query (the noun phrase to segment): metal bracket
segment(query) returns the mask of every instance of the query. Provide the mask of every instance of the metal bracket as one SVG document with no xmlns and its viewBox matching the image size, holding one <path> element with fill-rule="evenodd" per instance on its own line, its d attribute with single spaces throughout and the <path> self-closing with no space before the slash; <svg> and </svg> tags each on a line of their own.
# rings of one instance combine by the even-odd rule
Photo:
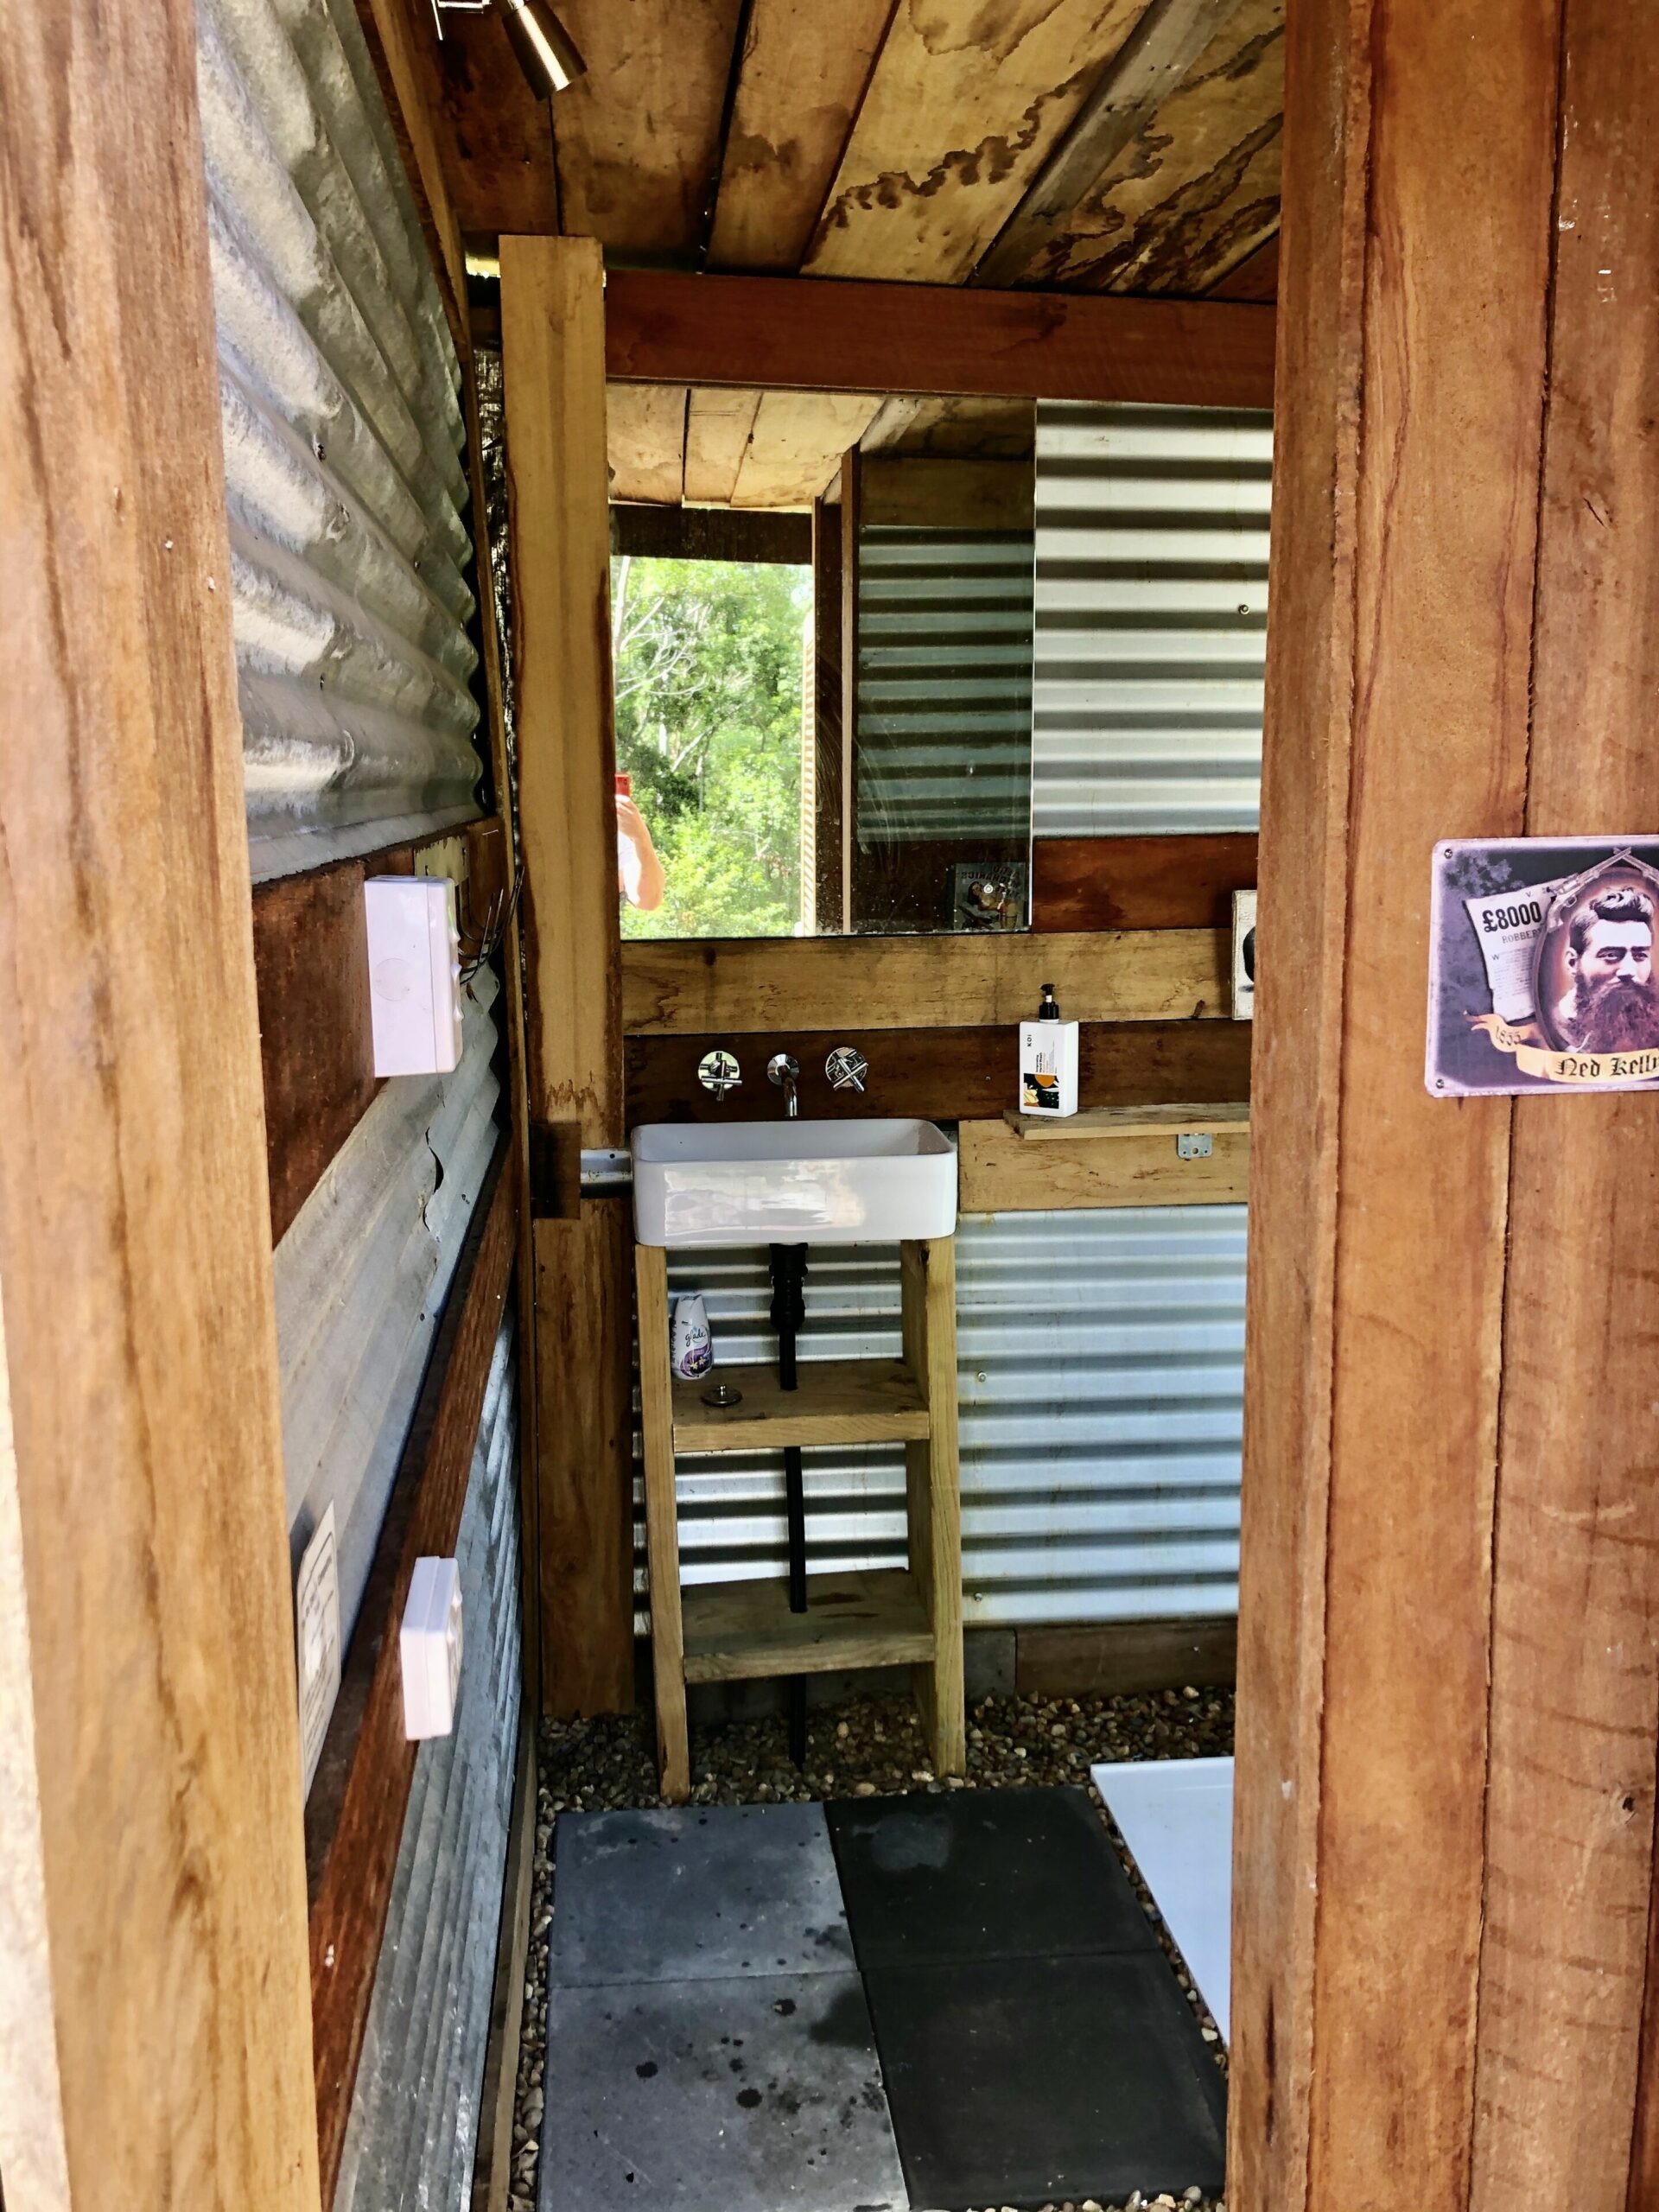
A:
<svg viewBox="0 0 1659 2212">
<path fill-rule="evenodd" d="M 1184 1160 L 1206 1159 L 1211 1157 L 1213 1147 L 1212 1136 L 1206 1133 L 1183 1133 L 1177 1135 L 1178 1156 Z"/>
</svg>

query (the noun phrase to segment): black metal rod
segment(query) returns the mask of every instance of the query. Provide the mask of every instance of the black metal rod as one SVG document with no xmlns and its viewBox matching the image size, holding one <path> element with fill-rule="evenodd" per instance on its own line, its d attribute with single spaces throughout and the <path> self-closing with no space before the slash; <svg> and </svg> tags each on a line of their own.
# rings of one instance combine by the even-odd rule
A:
<svg viewBox="0 0 1659 2212">
<path fill-rule="evenodd" d="M 772 1290 L 771 1317 L 778 1333 L 779 1388 L 791 1393 L 798 1389 L 797 1334 L 804 1319 L 805 1245 L 772 1245 L 769 1254 Z M 805 1508 L 802 1451 L 798 1446 L 785 1447 L 786 1543 L 789 1610 L 802 1615 L 807 1611 Z M 790 1678 L 788 1733 L 791 1759 L 804 1768 L 807 1751 L 806 1681 L 803 1675 Z"/>
</svg>

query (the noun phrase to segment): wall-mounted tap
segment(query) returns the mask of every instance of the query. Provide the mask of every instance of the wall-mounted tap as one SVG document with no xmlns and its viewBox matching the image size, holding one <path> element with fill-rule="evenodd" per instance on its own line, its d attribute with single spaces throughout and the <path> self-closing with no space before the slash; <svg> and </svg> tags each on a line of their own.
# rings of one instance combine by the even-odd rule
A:
<svg viewBox="0 0 1659 2212">
<path fill-rule="evenodd" d="M 713 1095 L 717 1103 L 722 1103 L 727 1092 L 733 1088 L 741 1087 L 741 1080 L 739 1064 L 734 1055 L 723 1049 L 715 1049 L 705 1053 L 698 1064 L 697 1074 L 700 1084 Z"/>
<path fill-rule="evenodd" d="M 797 1118 L 798 1114 L 798 1083 L 799 1075 L 799 1064 L 792 1056 L 780 1052 L 773 1056 L 767 1064 L 767 1075 L 772 1083 L 784 1090 L 785 1097 L 785 1111 L 788 1118 Z"/>
<path fill-rule="evenodd" d="M 826 1058 L 825 1074 L 833 1089 L 839 1090 L 850 1089 L 861 1092 L 864 1090 L 864 1078 L 868 1071 L 868 1059 L 856 1047 L 844 1045 L 834 1048 Z"/>
</svg>

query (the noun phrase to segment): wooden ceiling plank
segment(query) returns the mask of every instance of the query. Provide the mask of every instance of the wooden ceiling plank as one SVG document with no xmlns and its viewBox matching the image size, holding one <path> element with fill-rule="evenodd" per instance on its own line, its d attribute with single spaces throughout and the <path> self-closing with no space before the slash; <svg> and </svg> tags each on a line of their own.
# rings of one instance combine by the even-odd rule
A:
<svg viewBox="0 0 1659 2212">
<path fill-rule="evenodd" d="M 732 499 L 735 507 L 810 508 L 837 472 L 842 454 L 857 445 L 880 402 L 874 395 L 770 391 L 762 397 Z"/>
<path fill-rule="evenodd" d="M 1022 198 L 1033 178 L 1141 16 L 1147 0 L 1009 0 L 992 10 L 978 0 L 931 0 L 897 10 L 851 137 L 803 265 L 814 275 L 951 283 L 963 280 Z"/>
<path fill-rule="evenodd" d="M 493 10 L 484 13 L 446 12 L 442 41 L 438 40 L 427 8 L 421 8 L 425 20 L 413 42 L 416 70 L 460 230 L 466 236 L 486 238 L 494 233 L 551 233 L 559 229 L 559 207 L 550 105 L 534 95 L 513 55 L 498 13 Z"/>
<path fill-rule="evenodd" d="M 798 269 L 842 158 L 894 9 L 895 0 L 844 0 L 830 10 L 819 0 L 754 0 L 723 160 L 709 253 L 710 264 L 723 269 L 789 272 Z"/>
<path fill-rule="evenodd" d="M 612 500 L 678 505 L 683 497 L 687 391 L 682 385 L 612 385 L 607 391 L 607 444 Z"/>
<path fill-rule="evenodd" d="M 1046 244 L 1067 233 L 1073 211 L 1128 143 L 1139 135 L 1238 7 L 1241 0 L 1153 0 L 1031 185 L 1025 197 L 974 270 L 970 281 L 980 287 L 1017 284 Z"/>
<path fill-rule="evenodd" d="M 1069 225 L 1042 239 L 1018 271 L 998 257 L 1003 281 L 1034 286 L 1193 296 L 1201 295 L 1278 229 L 1283 94 L 1283 0 L 1241 0 L 1179 85 L 1122 149 L 1075 207 Z"/>
<path fill-rule="evenodd" d="M 729 505 L 763 395 L 757 390 L 699 387 L 690 391 L 685 434 L 684 497 L 699 505 Z"/>
<path fill-rule="evenodd" d="M 610 252 L 672 258 L 691 257 L 698 248 L 708 190 L 719 159 L 721 121 L 741 10 L 737 0 L 560 0 L 560 16 L 587 63 L 587 73 L 559 96 L 556 124 L 557 171 L 564 229 L 570 234 L 596 237 Z"/>
<path fill-rule="evenodd" d="M 1251 407 L 1271 406 L 1274 315 L 1269 308 L 1247 303 L 979 291 L 950 287 L 620 270 L 609 276 L 606 303 L 607 373 L 615 380 L 820 391 L 983 395 Z"/>
<path fill-rule="evenodd" d="M 949 459 L 1007 460 L 1028 457 L 1034 450 L 1034 403 L 1027 399 L 948 395 L 920 398 L 890 398 L 884 401 L 861 443 L 866 456 L 887 454 Z"/>
</svg>

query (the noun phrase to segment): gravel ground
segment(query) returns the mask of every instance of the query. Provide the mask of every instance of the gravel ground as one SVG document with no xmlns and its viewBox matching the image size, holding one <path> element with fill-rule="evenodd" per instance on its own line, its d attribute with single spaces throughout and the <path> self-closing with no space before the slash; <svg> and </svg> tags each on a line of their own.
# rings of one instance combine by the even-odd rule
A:
<svg viewBox="0 0 1659 2212">
<path fill-rule="evenodd" d="M 1227 1755 L 1232 1751 L 1233 1700 L 1230 1691 L 1186 1689 L 1141 1697 L 1096 1698 L 992 1697 L 969 1709 L 968 1776 L 941 1782 L 932 1775 L 915 1710 L 906 1697 L 867 1698 L 811 1713 L 805 1771 L 789 1761 L 783 1715 L 692 1732 L 693 1803 L 736 1804 L 1069 1783 L 1090 1786 L 1089 1767 L 1102 1760 Z M 545 2053 L 548 1942 L 552 1914 L 553 1824 L 560 1811 L 638 1808 L 661 1804 L 645 1715 L 544 1726 L 540 1733 L 535 1866 L 514 2133 L 511 2212 L 534 2212 Z M 1094 1800 L 1160 1935 L 1219 2068 L 1225 2071 L 1226 2054 L 1218 2033 L 1097 1795 Z M 1224 2203 L 1191 2191 L 1185 2196 L 1130 2197 L 1126 2212 L 1148 2208 L 1225 2212 Z M 1118 2212 L 1086 2200 L 1046 2209 L 1046 2212 Z"/>
</svg>

